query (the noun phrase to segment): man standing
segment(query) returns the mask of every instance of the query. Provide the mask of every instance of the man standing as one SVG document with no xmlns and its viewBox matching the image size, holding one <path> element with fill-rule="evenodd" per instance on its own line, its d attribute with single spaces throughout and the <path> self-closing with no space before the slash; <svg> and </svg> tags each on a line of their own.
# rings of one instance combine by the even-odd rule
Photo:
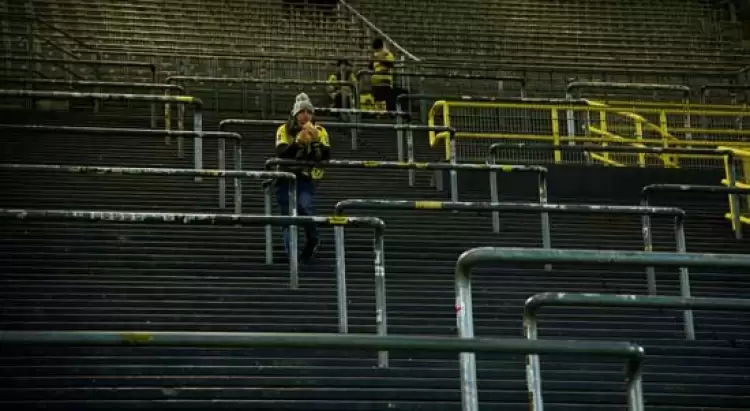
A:
<svg viewBox="0 0 750 411">
<path fill-rule="evenodd" d="M 378 38 L 373 41 L 373 53 L 370 64 L 370 68 L 373 72 L 371 78 L 371 82 L 373 97 L 376 102 L 385 101 L 387 110 L 391 111 L 395 110 L 395 100 L 393 97 L 393 79 L 392 70 L 394 66 L 394 55 L 386 48 L 382 39 Z"/>
<path fill-rule="evenodd" d="M 300 93 L 296 98 L 289 120 L 277 129 L 276 138 L 276 157 L 304 161 L 323 161 L 330 159 L 330 144 L 327 131 L 321 126 L 314 124 L 313 117 L 314 108 L 308 96 L 304 93 Z M 310 216 L 314 215 L 313 201 L 316 185 L 323 177 L 325 171 L 319 168 L 300 166 L 286 169 L 297 176 L 297 214 L 303 216 Z M 319 243 L 318 232 L 316 226 L 307 226 L 305 230 L 306 241 L 299 258 L 304 262 L 310 261 L 316 253 Z M 288 189 L 288 181 L 277 181 L 276 193 L 279 206 L 283 215 L 287 215 L 289 204 Z M 299 252 L 289 248 L 289 232 L 286 226 L 283 230 L 283 238 L 287 257 L 290 252 Z"/>
</svg>

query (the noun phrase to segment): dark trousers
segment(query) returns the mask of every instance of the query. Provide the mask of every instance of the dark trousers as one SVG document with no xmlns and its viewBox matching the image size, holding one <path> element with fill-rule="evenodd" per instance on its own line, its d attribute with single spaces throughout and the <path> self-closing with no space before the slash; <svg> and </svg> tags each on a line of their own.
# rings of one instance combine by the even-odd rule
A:
<svg viewBox="0 0 750 411">
<path fill-rule="evenodd" d="M 372 86 L 372 90 L 373 98 L 376 102 L 382 101 L 386 103 L 386 107 L 388 111 L 395 111 L 395 99 L 393 93 L 393 88 L 389 85 L 381 85 L 377 86 Z"/>
<path fill-rule="evenodd" d="M 297 183 L 297 214 L 300 216 L 313 216 L 315 213 L 313 202 L 315 191 L 315 185 L 311 180 L 304 178 L 298 178 Z M 286 181 L 277 181 L 276 186 L 276 191 L 277 201 L 282 215 L 289 215 L 289 183 Z M 305 228 L 305 235 L 307 243 L 316 242 L 318 238 L 318 231 L 316 226 L 309 226 Z M 290 251 L 289 242 L 289 231 L 288 227 L 284 227 L 282 232 L 285 249 L 288 256 Z"/>
</svg>

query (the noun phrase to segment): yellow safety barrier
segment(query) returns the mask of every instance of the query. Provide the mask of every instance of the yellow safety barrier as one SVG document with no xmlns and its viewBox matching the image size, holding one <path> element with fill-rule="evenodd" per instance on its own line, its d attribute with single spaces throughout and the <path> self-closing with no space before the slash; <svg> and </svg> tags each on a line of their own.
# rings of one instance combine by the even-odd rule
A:
<svg viewBox="0 0 750 411">
<path fill-rule="evenodd" d="M 750 189 L 750 151 L 731 147 L 719 147 L 720 150 L 725 150 L 732 153 L 732 159 L 726 157 L 724 163 L 725 177 L 721 182 L 724 186 L 742 189 Z M 735 223 L 731 216 L 735 213 L 739 213 L 739 222 L 742 224 L 750 224 L 750 216 L 742 215 L 743 212 L 748 212 L 750 204 L 750 196 L 746 195 L 742 195 L 745 201 L 733 201 L 733 195 L 729 195 L 729 206 L 730 212 L 724 216 L 732 222 L 732 229 L 737 230 L 741 228 L 735 227 Z M 729 161 L 734 161 L 734 167 L 730 167 Z M 734 169 L 740 175 L 732 175 Z M 739 206 L 740 210 L 734 208 Z M 739 162 L 740 167 L 737 166 Z"/>
<path fill-rule="evenodd" d="M 633 102 L 619 101 L 606 103 L 592 100 L 565 103 L 440 101 L 434 103 L 429 112 L 428 121 L 429 126 L 443 125 L 455 128 L 460 160 L 481 160 L 487 157 L 487 140 L 509 140 L 534 144 L 545 143 L 552 145 L 587 143 L 606 147 L 610 145 L 641 147 L 715 148 L 721 146 L 750 149 L 750 129 L 743 129 L 745 119 L 750 116 L 750 108 L 743 105 L 715 105 L 680 103 Z M 615 154 L 604 152 L 599 154 L 589 153 L 590 158 L 612 166 L 646 166 L 648 157 L 657 158 L 657 163 L 665 167 L 679 167 L 683 164 L 721 166 L 718 156 L 689 154 Z M 429 132 L 429 141 L 432 148 L 444 145 L 446 159 L 450 159 L 449 141 L 445 133 Z M 561 152 L 555 151 L 554 163 L 562 163 Z M 695 164 L 700 160 L 712 160 L 707 164 Z"/>
</svg>

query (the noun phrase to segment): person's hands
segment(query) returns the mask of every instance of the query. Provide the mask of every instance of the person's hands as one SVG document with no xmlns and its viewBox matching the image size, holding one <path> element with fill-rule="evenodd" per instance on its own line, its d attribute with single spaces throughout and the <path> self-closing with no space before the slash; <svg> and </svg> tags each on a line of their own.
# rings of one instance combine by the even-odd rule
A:
<svg viewBox="0 0 750 411">
<path fill-rule="evenodd" d="M 316 142 L 319 140 L 319 133 L 316 127 L 310 123 L 307 123 L 304 127 L 303 132 L 306 132 L 309 141 Z"/>
</svg>

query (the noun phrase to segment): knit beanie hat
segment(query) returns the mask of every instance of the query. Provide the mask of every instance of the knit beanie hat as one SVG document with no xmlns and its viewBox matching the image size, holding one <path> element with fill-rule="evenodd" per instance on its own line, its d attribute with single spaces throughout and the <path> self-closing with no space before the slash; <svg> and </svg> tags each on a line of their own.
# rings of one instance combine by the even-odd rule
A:
<svg viewBox="0 0 750 411">
<path fill-rule="evenodd" d="M 314 107 L 308 95 L 304 92 L 296 95 L 295 103 L 291 112 L 291 116 L 295 116 L 302 111 L 307 111 L 314 112 Z"/>
</svg>

